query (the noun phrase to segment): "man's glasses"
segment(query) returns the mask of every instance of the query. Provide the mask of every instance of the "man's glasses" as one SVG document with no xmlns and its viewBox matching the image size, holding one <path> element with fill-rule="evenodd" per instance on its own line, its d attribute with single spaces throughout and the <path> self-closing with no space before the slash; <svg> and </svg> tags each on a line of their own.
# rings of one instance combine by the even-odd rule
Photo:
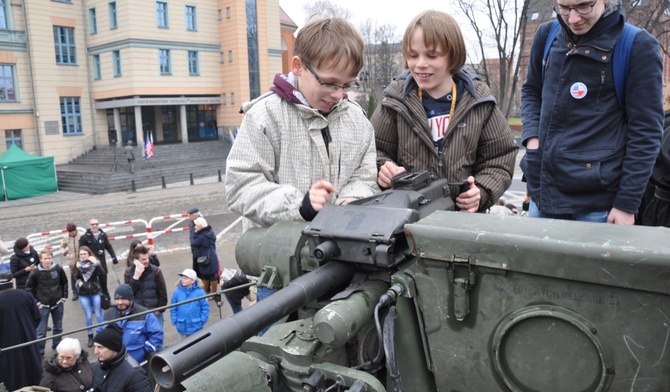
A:
<svg viewBox="0 0 670 392">
<path fill-rule="evenodd" d="M 90 223 L 91 226 L 97 226 L 100 224 L 98 223 Z"/>
<path fill-rule="evenodd" d="M 328 90 L 332 92 L 337 92 L 340 88 L 345 93 L 351 91 L 356 90 L 360 85 L 355 81 L 349 84 L 341 85 L 333 83 L 323 82 L 318 75 L 304 59 L 300 59 L 306 67 L 315 78 L 320 85 Z"/>
<path fill-rule="evenodd" d="M 563 16 L 569 16 L 571 11 L 574 10 L 577 14 L 582 15 L 586 15 L 593 11 L 593 7 L 597 4 L 597 0 L 592 3 L 588 4 L 579 4 L 573 7 L 570 7 L 565 5 L 557 4 L 557 7 L 554 8 L 555 11 Z"/>
</svg>

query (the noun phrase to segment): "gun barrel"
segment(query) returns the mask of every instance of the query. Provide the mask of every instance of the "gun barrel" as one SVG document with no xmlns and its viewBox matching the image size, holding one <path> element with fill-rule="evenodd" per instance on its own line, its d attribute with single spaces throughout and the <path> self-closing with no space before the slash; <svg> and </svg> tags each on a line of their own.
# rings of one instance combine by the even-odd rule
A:
<svg viewBox="0 0 670 392">
<path fill-rule="evenodd" d="M 315 270 L 299 277 L 283 288 L 265 299 L 238 313 L 194 334 L 150 358 L 150 369 L 156 381 L 165 388 L 172 388 L 182 381 L 240 347 L 248 339 L 287 315 L 297 310 L 305 304 L 320 297 L 349 282 L 353 276 L 354 267 L 351 263 L 329 262 Z"/>
</svg>

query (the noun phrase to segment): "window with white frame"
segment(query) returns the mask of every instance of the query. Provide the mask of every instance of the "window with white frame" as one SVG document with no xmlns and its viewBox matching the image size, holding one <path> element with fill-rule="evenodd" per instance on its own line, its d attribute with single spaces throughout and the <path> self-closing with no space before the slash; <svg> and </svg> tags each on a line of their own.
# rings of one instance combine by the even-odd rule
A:
<svg viewBox="0 0 670 392">
<path fill-rule="evenodd" d="M 156 13 L 157 27 L 162 28 L 169 28 L 168 17 L 168 2 L 158 1 L 156 3 Z"/>
<path fill-rule="evenodd" d="M 16 101 L 16 96 L 14 74 L 14 65 L 4 64 L 0 64 L 0 102 L 11 102 Z"/>
<path fill-rule="evenodd" d="M 114 29 L 118 28 L 118 21 L 117 10 L 116 1 L 111 1 L 108 3 L 109 23 L 109 27 L 110 29 Z"/>
<path fill-rule="evenodd" d="M 94 80 L 98 80 L 101 79 L 101 64 L 100 55 L 97 54 L 92 56 L 93 60 L 93 74 Z"/>
<path fill-rule="evenodd" d="M 198 52 L 196 51 L 188 51 L 188 63 L 189 75 L 192 76 L 198 76 L 199 74 L 199 69 Z"/>
<path fill-rule="evenodd" d="M 196 31 L 197 29 L 196 7 L 191 5 L 186 5 L 185 7 L 186 29 L 190 31 Z"/>
<path fill-rule="evenodd" d="M 62 131 L 64 135 L 83 134 L 81 119 L 80 97 L 60 97 L 60 107 L 62 126 Z"/>
<path fill-rule="evenodd" d="M 21 130 L 19 129 L 14 129 L 10 130 L 5 130 L 6 149 L 10 148 L 12 144 L 16 144 L 18 148 L 22 148 L 22 141 Z"/>
<path fill-rule="evenodd" d="M 62 26 L 53 26 L 56 63 L 63 65 L 73 65 L 77 64 L 76 57 L 76 50 L 74 28 Z"/>
<path fill-rule="evenodd" d="M 159 58 L 160 74 L 163 75 L 170 75 L 171 73 L 171 67 L 170 50 L 166 49 L 159 49 Z"/>
<path fill-rule="evenodd" d="M 113 74 L 116 78 L 122 75 L 121 61 L 120 50 L 114 50 L 116 51 L 112 51 L 113 70 Z"/>
<path fill-rule="evenodd" d="M 92 34 L 96 34 L 97 32 L 97 21 L 96 8 L 91 8 L 88 10 L 89 20 L 89 33 Z"/>
<path fill-rule="evenodd" d="M 9 4 L 9 0 L 0 0 L 0 29 L 7 29 L 7 16 L 6 5 Z"/>
</svg>

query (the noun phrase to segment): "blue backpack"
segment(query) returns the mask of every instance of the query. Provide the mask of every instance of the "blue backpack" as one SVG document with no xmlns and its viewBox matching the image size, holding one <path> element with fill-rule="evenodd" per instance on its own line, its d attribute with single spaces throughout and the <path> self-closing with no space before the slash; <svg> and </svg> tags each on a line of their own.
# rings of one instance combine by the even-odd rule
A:
<svg viewBox="0 0 670 392">
<path fill-rule="evenodd" d="M 614 47 L 612 63 L 615 87 L 616 94 L 620 107 L 624 108 L 625 99 L 624 95 L 628 72 L 630 54 L 633 42 L 636 35 L 640 29 L 626 22 L 624 28 Z M 556 20 L 552 25 L 546 41 L 544 49 L 542 67 L 542 80 L 544 80 L 544 72 L 550 49 L 555 38 L 561 30 L 560 23 Z"/>
</svg>

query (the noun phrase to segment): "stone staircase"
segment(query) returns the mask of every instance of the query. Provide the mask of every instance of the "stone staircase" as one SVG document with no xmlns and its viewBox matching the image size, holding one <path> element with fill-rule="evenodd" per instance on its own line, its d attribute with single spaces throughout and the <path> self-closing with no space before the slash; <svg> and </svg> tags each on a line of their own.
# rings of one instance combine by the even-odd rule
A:
<svg viewBox="0 0 670 392">
<path fill-rule="evenodd" d="M 140 148 L 136 147 L 135 154 L 134 174 L 129 173 L 123 147 L 104 147 L 91 150 L 67 164 L 56 166 L 59 190 L 93 194 L 103 194 L 117 192 L 132 191 L 134 181 L 135 190 L 146 187 L 161 186 L 164 182 L 168 188 L 171 183 L 194 180 L 205 177 L 222 176 L 225 171 L 226 159 L 231 147 L 230 140 L 222 140 L 195 142 L 184 144 L 154 145 L 154 156 L 148 160 L 140 158 Z"/>
</svg>

